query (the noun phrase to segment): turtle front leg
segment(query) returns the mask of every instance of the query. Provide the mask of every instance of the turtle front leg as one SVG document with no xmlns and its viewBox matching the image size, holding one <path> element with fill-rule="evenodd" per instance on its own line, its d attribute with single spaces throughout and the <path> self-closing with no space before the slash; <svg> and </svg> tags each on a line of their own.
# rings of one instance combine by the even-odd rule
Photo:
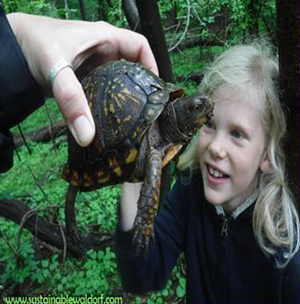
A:
<svg viewBox="0 0 300 304">
<path fill-rule="evenodd" d="M 146 159 L 145 170 L 145 176 L 139 199 L 137 203 L 138 207 L 137 215 L 135 219 L 134 226 L 134 236 L 133 241 L 137 248 L 138 251 L 143 248 L 147 248 L 149 243 L 150 239 L 154 237 L 154 231 L 153 227 L 155 216 L 157 212 L 159 203 L 160 189 L 161 176 L 162 168 L 162 156 L 160 151 L 150 146 L 148 151 L 148 155 Z"/>
<path fill-rule="evenodd" d="M 67 191 L 65 205 L 65 215 L 66 227 L 67 237 L 71 239 L 75 244 L 80 244 L 81 240 L 79 235 L 78 233 L 76 220 L 75 209 L 75 202 L 76 198 L 79 188 L 70 184 Z"/>
</svg>

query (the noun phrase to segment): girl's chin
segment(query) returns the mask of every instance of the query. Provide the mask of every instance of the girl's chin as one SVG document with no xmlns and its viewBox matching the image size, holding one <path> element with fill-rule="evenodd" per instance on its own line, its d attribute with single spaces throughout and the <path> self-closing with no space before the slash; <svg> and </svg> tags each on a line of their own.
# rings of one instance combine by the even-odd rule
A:
<svg viewBox="0 0 300 304">
<path fill-rule="evenodd" d="M 224 198 L 218 193 L 210 193 L 213 191 L 207 190 L 205 188 L 204 193 L 205 191 L 205 197 L 208 202 L 213 205 L 216 206 L 222 205 L 224 202 Z"/>
</svg>

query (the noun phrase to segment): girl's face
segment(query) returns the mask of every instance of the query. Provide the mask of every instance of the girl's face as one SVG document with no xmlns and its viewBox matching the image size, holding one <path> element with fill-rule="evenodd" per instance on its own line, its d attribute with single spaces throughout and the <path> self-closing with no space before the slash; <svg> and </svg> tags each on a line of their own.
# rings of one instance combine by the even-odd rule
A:
<svg viewBox="0 0 300 304">
<path fill-rule="evenodd" d="M 222 205 L 226 211 L 231 212 L 235 210 L 250 194 L 255 189 L 258 177 L 259 170 L 263 171 L 267 169 L 269 164 L 265 151 L 265 141 L 260 116 L 261 107 L 259 99 L 245 90 L 238 90 L 231 87 L 227 87 L 217 90 L 212 99 L 215 104 L 214 109 L 214 115 L 209 123 L 201 128 L 198 145 L 200 161 L 200 166 L 203 178 L 205 195 L 207 200 L 214 205 Z"/>
</svg>

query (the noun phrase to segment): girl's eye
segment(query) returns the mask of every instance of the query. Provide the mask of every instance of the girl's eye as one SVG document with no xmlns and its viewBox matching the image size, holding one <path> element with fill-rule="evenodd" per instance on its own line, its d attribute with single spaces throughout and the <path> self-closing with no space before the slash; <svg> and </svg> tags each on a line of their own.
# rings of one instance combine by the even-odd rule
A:
<svg viewBox="0 0 300 304">
<path fill-rule="evenodd" d="M 234 131 L 233 130 L 232 135 L 235 139 L 242 139 L 244 136 L 242 132 L 240 131 Z"/>
<path fill-rule="evenodd" d="M 206 123 L 205 126 L 207 129 L 213 129 L 214 127 L 211 121 L 210 121 Z"/>
</svg>

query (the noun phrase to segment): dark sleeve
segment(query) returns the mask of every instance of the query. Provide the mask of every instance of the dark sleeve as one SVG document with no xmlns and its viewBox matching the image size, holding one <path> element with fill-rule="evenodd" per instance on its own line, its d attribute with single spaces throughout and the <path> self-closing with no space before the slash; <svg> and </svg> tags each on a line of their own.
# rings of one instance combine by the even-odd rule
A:
<svg viewBox="0 0 300 304">
<path fill-rule="evenodd" d="M 27 63 L 4 13 L 3 9 L 0 4 L 0 173 L 4 172 L 10 169 L 13 164 L 13 152 L 14 146 L 12 137 L 9 129 L 19 123 L 36 109 L 44 103 L 44 97 L 41 90 L 30 73 Z"/>
<path fill-rule="evenodd" d="M 128 292 L 143 294 L 147 292 L 164 288 L 171 274 L 172 269 L 175 265 L 179 255 L 183 249 L 185 230 L 185 219 L 186 213 L 184 205 L 185 201 L 183 187 L 178 181 L 170 194 L 168 194 L 156 218 L 154 227 L 155 241 L 151 240 L 149 247 L 149 254 L 145 251 L 138 253 L 132 242 L 133 236 L 133 231 L 122 232 L 118 226 L 116 234 L 116 250 L 118 267 L 124 289 Z"/>
<path fill-rule="evenodd" d="M 298 251 L 298 252 L 293 258 L 285 269 L 284 269 L 282 281 L 282 299 L 281 303 L 284 304 L 300 304 L 300 251 Z"/>
</svg>

